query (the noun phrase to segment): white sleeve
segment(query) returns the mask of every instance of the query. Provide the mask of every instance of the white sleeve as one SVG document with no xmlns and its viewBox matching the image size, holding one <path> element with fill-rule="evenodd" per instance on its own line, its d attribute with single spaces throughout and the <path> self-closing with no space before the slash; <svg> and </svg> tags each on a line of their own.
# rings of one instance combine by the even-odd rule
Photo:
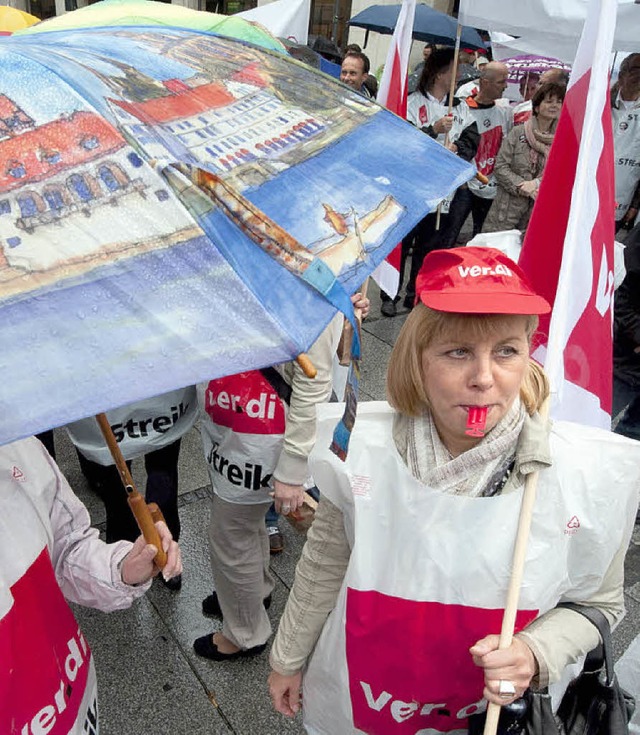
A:
<svg viewBox="0 0 640 735">
<path fill-rule="evenodd" d="M 129 607 L 135 599 L 145 593 L 151 583 L 134 587 L 124 584 L 121 579 L 120 564 L 133 545 L 129 541 L 124 541 L 108 544 L 100 540 L 97 529 L 91 527 L 89 515 L 84 505 L 75 495 L 57 466 L 40 444 L 44 460 L 48 465 L 48 473 L 42 477 L 49 486 L 47 495 L 52 498 L 49 515 L 53 539 L 51 556 L 57 581 L 65 597 L 72 602 L 99 609 L 106 612 Z"/>
</svg>

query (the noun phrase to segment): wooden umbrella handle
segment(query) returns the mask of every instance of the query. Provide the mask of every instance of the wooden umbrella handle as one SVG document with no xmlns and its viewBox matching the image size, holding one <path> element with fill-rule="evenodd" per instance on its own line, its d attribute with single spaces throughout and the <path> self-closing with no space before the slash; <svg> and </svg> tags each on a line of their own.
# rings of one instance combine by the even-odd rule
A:
<svg viewBox="0 0 640 735">
<path fill-rule="evenodd" d="M 302 353 L 296 357 L 296 361 L 299 366 L 307 377 L 311 379 L 315 378 L 317 374 L 317 370 L 310 359 L 306 353 Z"/>
<path fill-rule="evenodd" d="M 136 488 L 128 467 L 113 433 L 105 413 L 100 413 L 95 416 L 99 426 L 119 473 L 128 498 L 128 503 L 135 518 L 139 528 L 147 543 L 155 546 L 158 551 L 154 559 L 155 564 L 161 569 L 167 564 L 167 555 L 163 549 L 159 533 L 155 526 L 152 514 L 143 497 Z"/>
<path fill-rule="evenodd" d="M 484 185 L 487 185 L 489 182 L 489 178 L 485 175 L 479 172 L 476 172 L 475 177 L 478 181 Z"/>
</svg>

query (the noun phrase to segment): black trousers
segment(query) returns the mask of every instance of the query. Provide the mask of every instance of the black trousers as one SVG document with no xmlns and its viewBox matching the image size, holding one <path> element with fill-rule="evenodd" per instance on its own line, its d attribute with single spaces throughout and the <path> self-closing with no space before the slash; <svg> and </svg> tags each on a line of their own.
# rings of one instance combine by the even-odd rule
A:
<svg viewBox="0 0 640 735">
<path fill-rule="evenodd" d="M 400 268 L 400 278 L 397 295 L 393 301 L 399 300 L 404 278 L 405 265 L 411 248 L 413 248 L 409 278 L 406 289 L 407 298 L 412 300 L 415 296 L 415 285 L 417 276 L 425 257 L 430 251 L 441 247 L 439 233 L 445 230 L 448 215 L 440 215 L 440 229 L 436 230 L 437 213 L 432 212 L 420 221 L 405 237 L 402 241 L 402 252 Z M 381 291 L 381 301 L 387 301 L 391 300 L 387 294 Z"/>
<path fill-rule="evenodd" d="M 56 460 L 56 455 L 54 441 L 54 437 L 53 430 L 48 430 L 36 435 L 36 438 L 40 440 L 47 450 L 52 459 Z"/>
<path fill-rule="evenodd" d="M 128 505 L 126 493 L 115 465 L 104 466 L 86 458 L 78 450 L 78 456 L 82 471 L 92 488 L 104 503 L 106 512 L 106 539 L 108 543 L 120 540 L 134 541 L 140 534 L 134 517 Z M 180 524 L 178 512 L 178 460 L 181 441 L 177 440 L 166 447 L 150 452 L 144 456 L 145 468 L 147 472 L 146 501 L 157 503 L 175 540 L 179 540 Z M 131 461 L 126 463 L 131 468 Z"/>
<path fill-rule="evenodd" d="M 471 213 L 473 222 L 473 237 L 479 234 L 493 202 L 493 199 L 487 199 L 474 195 L 466 185 L 458 189 L 450 205 L 446 224 L 439 239 L 439 247 L 445 249 L 455 247 L 461 230 L 469 214 Z"/>
</svg>

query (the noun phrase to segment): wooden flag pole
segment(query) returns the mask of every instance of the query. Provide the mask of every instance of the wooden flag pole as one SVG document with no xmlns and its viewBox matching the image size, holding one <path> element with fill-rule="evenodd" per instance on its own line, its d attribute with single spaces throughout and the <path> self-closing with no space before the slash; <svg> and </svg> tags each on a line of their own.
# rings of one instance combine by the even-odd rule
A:
<svg viewBox="0 0 640 735">
<path fill-rule="evenodd" d="M 453 72 L 451 77 L 451 81 L 449 94 L 448 117 L 452 114 L 455 89 L 457 74 L 457 70 L 461 39 L 462 25 L 458 22 L 456 33 L 456 38 L 454 50 L 453 67 Z M 437 208 L 435 229 L 440 230 L 441 205 L 440 203 Z M 445 136 L 444 147 L 448 146 L 449 138 L 449 132 L 448 130 Z"/>
<path fill-rule="evenodd" d="M 161 569 L 167 564 L 167 554 L 163 549 L 159 533 L 154 524 L 152 513 L 144 498 L 136 488 L 128 468 L 105 413 L 98 413 L 96 419 L 119 473 L 128 498 L 128 503 L 140 530 L 148 544 L 154 545 L 158 551 L 154 559 L 155 564 Z"/>
<path fill-rule="evenodd" d="M 503 617 L 498 649 L 502 650 L 508 648 L 512 643 L 518 606 L 520 591 L 522 584 L 526 554 L 538 482 L 539 472 L 535 471 L 526 477 L 514 549 L 511 575 Z M 494 703 L 489 703 L 486 718 L 483 735 L 496 735 L 501 706 Z M 543 403 L 539 412 L 542 419 L 546 420 L 549 409 L 549 397 Z"/>
</svg>

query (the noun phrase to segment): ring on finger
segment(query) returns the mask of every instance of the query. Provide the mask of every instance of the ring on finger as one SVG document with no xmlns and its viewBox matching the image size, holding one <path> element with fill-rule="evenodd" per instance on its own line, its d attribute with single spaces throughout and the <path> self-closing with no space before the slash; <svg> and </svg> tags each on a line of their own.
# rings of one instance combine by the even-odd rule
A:
<svg viewBox="0 0 640 735">
<path fill-rule="evenodd" d="M 286 514 L 290 512 L 291 510 L 291 506 L 287 504 L 285 504 L 281 506 L 281 508 L 282 512 Z"/>
<path fill-rule="evenodd" d="M 509 699 L 516 696 L 516 688 L 512 681 L 506 680 L 499 680 L 498 693 L 501 698 Z"/>
</svg>

